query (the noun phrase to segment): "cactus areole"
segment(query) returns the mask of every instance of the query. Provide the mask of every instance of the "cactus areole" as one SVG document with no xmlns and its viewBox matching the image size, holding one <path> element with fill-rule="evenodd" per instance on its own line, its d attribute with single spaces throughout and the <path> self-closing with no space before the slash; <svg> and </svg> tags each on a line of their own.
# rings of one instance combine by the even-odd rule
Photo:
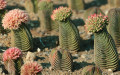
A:
<svg viewBox="0 0 120 75">
<path fill-rule="evenodd" d="M 107 16 L 103 16 L 102 14 L 95 15 L 97 14 L 94 14 L 89 17 L 88 18 L 86 22 L 85 28 L 87 32 L 91 32 L 94 33 L 94 60 L 96 65 L 105 69 L 107 69 L 116 70 L 118 66 L 118 55 L 115 44 L 112 37 L 110 35 L 107 31 L 106 26 L 107 24 L 108 26 L 108 18 Z"/>
<path fill-rule="evenodd" d="M 72 14 L 72 12 L 70 8 L 64 7 L 59 7 L 58 9 L 54 10 L 52 15 L 51 16 L 52 19 L 58 22 L 59 26 L 59 39 L 61 48 L 72 51 L 76 51 L 80 50 L 80 39 L 79 32 L 77 28 L 72 22 L 70 19 L 70 17 Z"/>
</svg>

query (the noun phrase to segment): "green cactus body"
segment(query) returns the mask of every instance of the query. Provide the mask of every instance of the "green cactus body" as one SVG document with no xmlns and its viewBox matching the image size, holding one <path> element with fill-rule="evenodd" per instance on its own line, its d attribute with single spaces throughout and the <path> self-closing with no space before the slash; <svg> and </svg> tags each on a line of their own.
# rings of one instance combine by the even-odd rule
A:
<svg viewBox="0 0 120 75">
<path fill-rule="evenodd" d="M 27 29 L 27 25 L 26 27 L 23 23 L 23 25 L 21 25 L 19 29 L 13 30 L 11 30 L 11 46 L 13 47 L 17 47 L 21 49 L 23 51 L 25 51 L 33 49 L 33 43 L 32 36 L 28 28 Z"/>
<path fill-rule="evenodd" d="M 97 7 L 93 7 L 88 9 L 87 9 L 85 13 L 84 14 L 84 19 L 85 19 L 89 18 L 87 17 L 93 14 L 98 14 L 102 13 L 100 14 L 105 15 L 101 9 Z"/>
<path fill-rule="evenodd" d="M 82 74 L 83 75 L 102 75 L 102 72 L 100 68 L 90 65 L 88 67 L 87 65 L 84 69 L 83 67 Z"/>
<path fill-rule="evenodd" d="M 95 38 L 94 39 L 94 52 L 95 64 L 100 67 L 107 69 L 116 70 L 118 66 L 118 59 L 119 61 L 118 54 L 116 48 L 116 47 L 112 38 L 109 33 L 108 33 L 106 29 L 104 29 L 96 33 L 94 33 Z"/>
<path fill-rule="evenodd" d="M 59 39 L 61 48 L 66 49 L 73 51 L 77 51 L 80 50 L 80 39 L 79 32 L 77 28 L 71 21 L 67 19 L 66 21 L 59 22 Z"/>
<path fill-rule="evenodd" d="M 73 63 L 72 57 L 70 53 L 67 51 L 65 49 L 62 53 L 61 68 L 62 70 L 67 71 L 72 71 Z"/>
<path fill-rule="evenodd" d="M 117 48 L 120 47 L 120 33 L 119 35 L 120 31 L 120 18 L 119 20 L 120 16 L 119 13 L 120 15 L 120 9 L 118 8 L 114 8 L 116 9 L 111 9 L 108 14 L 109 22 L 109 26 L 108 24 L 107 29 L 110 34 L 114 40 Z"/>
<path fill-rule="evenodd" d="M 84 4 L 83 0 L 67 0 L 67 3 L 70 8 L 77 11 L 82 10 L 84 10 Z"/>
<path fill-rule="evenodd" d="M 23 62 L 22 58 L 19 58 L 15 60 L 9 60 L 4 62 L 5 68 L 9 73 L 11 75 L 20 75 L 21 65 L 22 67 Z"/>
</svg>

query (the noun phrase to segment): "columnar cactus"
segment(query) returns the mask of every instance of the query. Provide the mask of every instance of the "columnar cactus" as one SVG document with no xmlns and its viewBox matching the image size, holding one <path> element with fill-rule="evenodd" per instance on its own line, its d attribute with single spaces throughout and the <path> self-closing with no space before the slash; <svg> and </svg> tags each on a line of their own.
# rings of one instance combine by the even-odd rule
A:
<svg viewBox="0 0 120 75">
<path fill-rule="evenodd" d="M 94 7 L 87 9 L 84 14 L 84 20 L 88 18 L 88 16 L 92 15 L 93 14 L 98 14 L 102 13 L 100 14 L 105 15 L 102 10 L 98 7 Z"/>
<path fill-rule="evenodd" d="M 86 24 L 85 27 L 88 32 L 90 32 L 94 33 L 94 60 L 96 65 L 103 68 L 107 69 L 116 70 L 118 66 L 118 55 L 114 41 L 108 32 L 107 33 L 106 25 L 108 25 L 108 17 L 106 16 L 104 16 L 101 14 L 98 15 L 94 14 L 92 15 L 86 20 Z"/>
<path fill-rule="evenodd" d="M 52 1 L 43 1 L 45 0 L 41 1 L 38 3 L 38 7 L 39 11 L 38 9 L 38 14 L 40 21 L 41 31 L 50 31 L 52 29 L 51 24 L 51 20 L 50 16 L 53 9 L 53 5 Z"/>
<path fill-rule="evenodd" d="M 2 33 L 2 35 L 5 31 L 3 27 L 2 28 L 2 24 L 1 21 L 6 11 L 5 9 L 6 5 L 6 1 L 4 0 L 0 0 L 0 33 Z"/>
<path fill-rule="evenodd" d="M 90 65 L 88 67 L 87 65 L 84 69 L 83 67 L 82 74 L 83 75 L 102 75 L 102 70 L 98 67 Z"/>
<path fill-rule="evenodd" d="M 13 9 L 15 10 L 12 10 L 5 14 L 4 18 L 3 16 L 2 24 L 3 22 L 2 27 L 3 25 L 4 29 L 10 29 L 11 31 L 11 46 L 13 47 L 17 47 L 21 49 L 23 51 L 31 50 L 33 47 L 33 43 L 32 36 L 28 28 L 27 29 L 27 25 L 26 25 L 28 20 L 28 16 L 26 12 L 22 10 L 18 9 Z"/>
<path fill-rule="evenodd" d="M 119 23 L 120 19 L 120 8 L 114 8 L 112 9 L 108 12 L 109 24 L 108 23 L 107 29 L 110 35 L 111 35 L 115 42 L 117 48 L 120 47 L 120 33 L 119 35 L 120 31 L 120 21 Z"/>
<path fill-rule="evenodd" d="M 120 7 L 120 0 L 108 0 L 108 1 L 110 8 L 116 8 Z"/>
<path fill-rule="evenodd" d="M 77 11 L 82 10 L 84 10 L 85 6 L 84 8 L 84 1 L 82 0 L 67 0 L 67 3 L 70 8 Z"/>
<path fill-rule="evenodd" d="M 6 50 L 3 54 L 3 59 L 5 68 L 9 73 L 11 75 L 19 75 L 20 74 L 20 70 L 23 62 L 22 61 L 22 54 L 20 49 L 13 47 L 14 48 L 10 48 Z"/>
<path fill-rule="evenodd" d="M 52 69 L 57 70 L 71 71 L 72 71 L 73 66 L 73 62 L 71 54 L 67 51 L 66 50 L 60 51 L 56 50 L 52 50 L 49 56 L 49 60 L 52 67 Z"/>
<path fill-rule="evenodd" d="M 21 68 L 21 75 L 40 75 L 42 70 L 42 68 L 38 63 L 34 61 L 35 62 L 31 61 L 29 61 L 25 63 Z"/>
<path fill-rule="evenodd" d="M 65 7 L 59 7 L 58 9 L 54 10 L 52 16 L 51 14 L 51 18 L 59 23 L 59 36 L 60 46 L 62 49 L 66 49 L 67 51 L 67 49 L 72 51 L 76 51 L 80 50 L 80 37 L 79 32 L 76 26 L 71 22 L 70 17 L 72 14 L 72 12 L 69 8 Z"/>
</svg>

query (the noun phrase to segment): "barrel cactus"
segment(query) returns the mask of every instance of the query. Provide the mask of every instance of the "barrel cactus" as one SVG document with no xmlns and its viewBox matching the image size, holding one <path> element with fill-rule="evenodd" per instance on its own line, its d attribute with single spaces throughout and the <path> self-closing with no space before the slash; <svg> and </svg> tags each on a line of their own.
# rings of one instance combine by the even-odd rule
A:
<svg viewBox="0 0 120 75">
<path fill-rule="evenodd" d="M 20 70 L 23 62 L 22 59 L 22 54 L 20 49 L 13 47 L 14 48 L 10 48 L 6 50 L 3 54 L 3 59 L 5 68 L 9 73 L 11 75 L 19 75 L 20 74 Z"/>
<path fill-rule="evenodd" d="M 72 71 L 73 66 L 73 62 L 71 54 L 67 51 L 66 50 L 60 51 L 56 50 L 52 50 L 49 56 L 49 60 L 52 67 L 52 69 L 57 70 L 70 71 Z"/>
<path fill-rule="evenodd" d="M 52 1 L 46 1 L 42 0 L 44 1 L 41 0 L 38 4 L 38 10 L 39 8 L 38 13 L 38 14 L 40 21 L 41 31 L 46 31 L 44 32 L 52 30 L 51 24 L 51 20 L 50 16 L 53 9 L 53 5 Z"/>
<path fill-rule="evenodd" d="M 106 16 L 104 16 L 101 14 L 98 15 L 94 14 L 92 15 L 86 20 L 86 24 L 85 27 L 87 32 L 95 33 L 94 34 L 94 60 L 96 65 L 105 69 L 107 69 L 116 70 L 118 67 L 118 55 L 116 47 L 113 39 L 109 33 L 107 32 L 106 25 L 108 25 L 108 17 Z"/>
<path fill-rule="evenodd" d="M 82 10 L 84 10 L 85 6 L 84 5 L 84 0 L 67 0 L 67 3 L 70 8 L 77 11 Z"/>
<path fill-rule="evenodd" d="M 92 15 L 93 14 L 98 14 L 102 13 L 100 14 L 105 15 L 103 11 L 98 7 L 94 7 L 87 9 L 84 14 L 84 20 L 88 18 L 88 16 Z"/>
<path fill-rule="evenodd" d="M 120 47 L 120 33 L 119 35 L 120 31 L 120 21 L 119 23 L 120 19 L 119 20 L 120 16 L 120 8 L 114 8 L 110 10 L 109 9 L 108 15 L 109 21 L 109 25 L 108 23 L 107 29 L 110 35 L 111 35 L 115 42 L 117 48 Z"/>
<path fill-rule="evenodd" d="M 90 66 L 85 66 L 87 67 L 83 68 L 82 72 L 82 75 L 102 75 L 102 70 L 98 67 L 92 65 L 88 65 Z"/>
<path fill-rule="evenodd" d="M 34 61 L 35 62 L 31 61 L 29 61 L 25 63 L 21 68 L 21 75 L 40 75 L 41 74 L 42 68 L 40 65 L 39 63 L 38 65 L 38 63 Z"/>
<path fill-rule="evenodd" d="M 2 24 L 3 22 L 2 27 L 3 25 L 4 29 L 10 29 L 11 31 L 11 47 L 17 47 L 23 51 L 31 50 L 33 47 L 33 43 L 32 36 L 27 26 L 28 18 L 28 14 L 24 11 L 19 9 L 16 9 L 12 10 L 5 14 L 4 18 L 3 16 Z"/>
<path fill-rule="evenodd" d="M 72 51 L 76 52 L 76 51 L 80 50 L 80 37 L 79 32 L 77 28 L 72 22 L 70 19 L 70 17 L 72 14 L 72 13 L 71 9 L 70 9 L 66 7 L 59 7 L 58 9 L 54 10 L 52 15 L 51 16 L 52 19 L 58 22 L 59 26 L 59 35 L 60 47 L 63 49 Z"/>
<path fill-rule="evenodd" d="M 120 7 L 120 0 L 108 0 L 108 5 L 109 3 L 110 8 L 116 8 Z"/>
</svg>

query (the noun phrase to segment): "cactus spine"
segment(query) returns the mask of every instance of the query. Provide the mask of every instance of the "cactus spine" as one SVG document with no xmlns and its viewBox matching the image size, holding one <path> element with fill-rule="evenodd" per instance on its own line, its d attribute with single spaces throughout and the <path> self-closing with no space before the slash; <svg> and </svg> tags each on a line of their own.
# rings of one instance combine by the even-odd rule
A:
<svg viewBox="0 0 120 75">
<path fill-rule="evenodd" d="M 95 66 L 89 65 L 90 66 L 86 66 L 82 71 L 82 75 L 102 75 L 102 72 L 100 68 Z"/>
<path fill-rule="evenodd" d="M 113 9 L 112 9 L 108 12 L 109 24 L 107 27 L 107 29 L 110 34 L 114 40 L 117 48 L 120 47 L 120 33 L 119 35 L 120 31 L 120 21 L 119 23 L 120 19 L 119 20 L 120 16 L 119 13 L 120 15 L 120 9 L 119 8 L 115 8 Z"/>
<path fill-rule="evenodd" d="M 94 61 L 96 65 L 102 68 L 107 69 L 116 70 L 118 67 L 118 55 L 115 44 L 110 34 L 107 32 L 106 25 L 108 25 L 108 17 L 106 16 L 101 15 L 103 14 L 98 15 L 94 14 L 95 15 L 91 15 L 88 19 L 87 21 L 86 19 L 86 28 L 88 31 L 89 32 L 95 33 L 94 34 L 94 38 L 95 36 L 94 41 Z"/>
<path fill-rule="evenodd" d="M 73 63 L 72 57 L 70 53 L 69 52 L 65 50 L 61 51 L 56 50 L 52 50 L 49 56 L 49 60 L 53 69 L 56 70 L 70 71 L 72 71 Z"/>
<path fill-rule="evenodd" d="M 33 48 L 33 43 L 32 36 L 29 30 L 25 24 L 24 24 L 22 25 L 21 25 L 19 29 L 15 30 L 11 30 L 11 46 L 13 47 L 17 47 L 21 49 L 22 51 L 26 51 L 34 49 Z"/>
</svg>

